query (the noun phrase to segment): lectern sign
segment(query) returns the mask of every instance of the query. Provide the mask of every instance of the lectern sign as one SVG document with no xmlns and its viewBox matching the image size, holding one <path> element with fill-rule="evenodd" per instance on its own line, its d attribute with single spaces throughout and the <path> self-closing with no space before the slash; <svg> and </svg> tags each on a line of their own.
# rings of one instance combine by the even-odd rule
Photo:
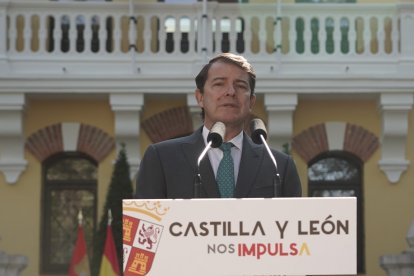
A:
<svg viewBox="0 0 414 276">
<path fill-rule="evenodd" d="M 324 275 L 343 274 L 356 274 L 356 198 L 283 198 L 279 199 L 203 199 L 181 200 L 123 200 L 123 242 L 124 254 L 123 259 L 124 275 L 148 275 L 153 276 L 176 275 L 203 275 L 207 276 L 224 275 L 292 275 L 315 274 Z"/>
</svg>

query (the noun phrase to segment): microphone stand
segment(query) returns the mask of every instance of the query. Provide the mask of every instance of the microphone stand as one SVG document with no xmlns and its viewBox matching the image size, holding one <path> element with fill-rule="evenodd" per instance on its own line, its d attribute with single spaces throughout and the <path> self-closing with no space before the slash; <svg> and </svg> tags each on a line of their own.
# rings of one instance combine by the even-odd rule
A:
<svg viewBox="0 0 414 276">
<path fill-rule="evenodd" d="M 210 132 L 207 137 L 207 145 L 202 152 L 199 157 L 197 161 L 196 174 L 194 182 L 194 198 L 199 198 L 201 195 L 201 188 L 202 184 L 201 177 L 199 169 L 200 169 L 200 164 L 202 160 L 205 156 L 210 148 L 216 148 L 220 146 L 223 142 L 226 128 L 223 122 L 216 122 L 211 128 Z"/>
<path fill-rule="evenodd" d="M 199 198 L 200 196 L 202 182 L 201 177 L 200 171 L 199 173 L 200 164 L 202 160 L 208 151 L 211 147 L 212 143 L 212 141 L 209 141 L 207 145 L 199 157 L 197 161 L 196 174 L 194 182 L 194 198 Z"/>
<path fill-rule="evenodd" d="M 259 135 L 259 136 L 267 151 L 269 156 L 271 159 L 275 167 L 275 176 L 273 182 L 274 193 L 274 197 L 278 197 L 277 196 L 282 194 L 281 191 L 281 182 L 280 175 L 278 171 L 278 168 L 277 163 L 266 141 L 262 134 Z"/>
</svg>

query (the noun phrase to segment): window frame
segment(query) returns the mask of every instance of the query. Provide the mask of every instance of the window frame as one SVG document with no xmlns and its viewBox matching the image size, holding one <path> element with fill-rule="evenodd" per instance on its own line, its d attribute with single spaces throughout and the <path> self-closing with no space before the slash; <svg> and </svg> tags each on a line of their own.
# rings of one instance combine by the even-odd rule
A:
<svg viewBox="0 0 414 276">
<path fill-rule="evenodd" d="M 48 257 L 50 253 L 51 245 L 50 239 L 51 235 L 50 227 L 51 223 L 51 212 L 50 195 L 53 190 L 78 190 L 89 191 L 94 195 L 92 217 L 93 221 L 92 226 L 94 232 L 97 226 L 97 199 L 98 193 L 97 186 L 98 179 L 92 180 L 47 180 L 47 173 L 49 168 L 58 161 L 66 159 L 86 159 L 94 165 L 98 172 L 98 163 L 86 154 L 78 152 L 61 152 L 48 158 L 42 162 L 42 175 L 41 208 L 42 212 L 40 217 L 41 221 L 40 246 L 40 272 L 46 274 L 64 274 L 66 275 L 69 264 L 62 265 L 49 263 Z"/>
<path fill-rule="evenodd" d="M 365 241 L 364 212 L 363 208 L 364 204 L 363 187 L 363 169 L 364 163 L 361 159 L 349 152 L 337 150 L 333 150 L 322 153 L 316 156 L 308 162 L 307 176 L 308 180 L 308 197 L 312 197 L 313 192 L 319 190 L 355 190 L 355 196 L 357 199 L 357 273 L 365 273 L 365 261 L 366 263 L 365 254 Z M 308 174 L 309 168 L 314 164 L 326 158 L 336 158 L 345 160 L 355 166 L 359 172 L 359 176 L 358 180 L 347 180 L 327 181 L 321 180 L 313 181 L 309 179 Z M 358 181 L 358 184 L 353 182 Z"/>
</svg>

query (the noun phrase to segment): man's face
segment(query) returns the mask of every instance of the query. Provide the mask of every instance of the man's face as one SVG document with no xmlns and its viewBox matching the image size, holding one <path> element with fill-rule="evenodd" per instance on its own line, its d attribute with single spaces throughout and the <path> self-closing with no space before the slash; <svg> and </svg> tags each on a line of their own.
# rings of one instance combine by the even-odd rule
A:
<svg viewBox="0 0 414 276">
<path fill-rule="evenodd" d="M 211 65 L 209 70 L 207 79 L 204 86 L 204 94 L 196 88 L 196 96 L 199 106 L 203 108 L 205 113 L 204 123 L 209 129 L 216 121 L 221 121 L 228 127 L 243 127 L 244 122 L 251 110 L 255 102 L 255 96 L 251 95 L 251 89 L 249 83 L 249 74 L 237 66 L 230 63 L 226 63 L 218 61 Z"/>
</svg>

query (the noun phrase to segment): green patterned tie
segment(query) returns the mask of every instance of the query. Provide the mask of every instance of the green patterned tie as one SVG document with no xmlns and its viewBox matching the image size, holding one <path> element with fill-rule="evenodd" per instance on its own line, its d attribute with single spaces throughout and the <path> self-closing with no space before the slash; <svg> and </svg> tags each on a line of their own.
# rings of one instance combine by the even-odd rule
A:
<svg viewBox="0 0 414 276">
<path fill-rule="evenodd" d="M 219 147 L 223 152 L 223 157 L 218 167 L 216 180 L 218 184 L 220 193 L 222 198 L 229 198 L 233 197 L 235 184 L 234 173 L 234 166 L 233 159 L 231 155 L 231 147 L 234 145 L 231 143 L 224 143 Z"/>
</svg>

